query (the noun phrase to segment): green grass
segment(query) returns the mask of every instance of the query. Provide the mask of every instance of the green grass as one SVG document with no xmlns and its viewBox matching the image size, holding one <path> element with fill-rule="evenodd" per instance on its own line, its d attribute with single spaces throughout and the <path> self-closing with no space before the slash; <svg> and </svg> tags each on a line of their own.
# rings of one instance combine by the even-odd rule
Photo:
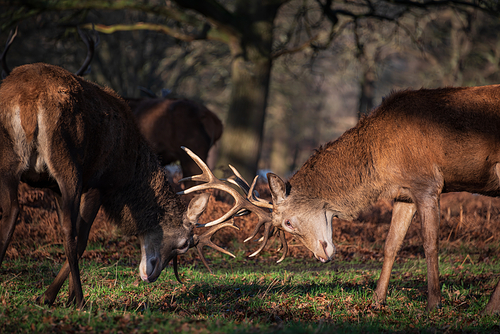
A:
<svg viewBox="0 0 500 334">
<path fill-rule="evenodd" d="M 93 333 L 152 333 L 157 332 L 224 333 L 272 332 L 277 333 L 328 333 L 333 332 L 360 333 L 412 332 L 424 333 L 489 332 L 500 331 L 500 317 L 480 315 L 497 281 L 500 271 L 497 258 L 483 259 L 469 249 L 452 250 L 444 248 L 440 257 L 441 280 L 443 308 L 430 313 L 425 312 L 427 291 L 425 259 L 415 257 L 396 264 L 393 272 L 386 307 L 373 308 L 371 297 L 382 265 L 381 261 L 356 261 L 321 264 L 315 260 L 290 258 L 277 266 L 269 256 L 252 259 L 246 259 L 240 251 L 234 260 L 222 255 L 208 253 L 215 275 L 210 275 L 200 263 L 187 256 L 189 264 L 181 264 L 180 271 L 184 284 L 176 283 L 171 267 L 167 268 L 154 284 L 140 282 L 136 259 L 125 258 L 114 261 L 81 259 L 82 282 L 87 303 L 84 310 L 78 311 L 65 305 L 67 294 L 67 282 L 52 307 L 38 306 L 34 301 L 51 282 L 60 266 L 60 255 L 42 259 L 24 258 L 4 261 L 0 270 L 0 333 L 45 333 L 60 332 Z M 58 247 L 49 252 L 61 252 Z M 100 250 L 95 244 L 91 249 Z"/>
</svg>

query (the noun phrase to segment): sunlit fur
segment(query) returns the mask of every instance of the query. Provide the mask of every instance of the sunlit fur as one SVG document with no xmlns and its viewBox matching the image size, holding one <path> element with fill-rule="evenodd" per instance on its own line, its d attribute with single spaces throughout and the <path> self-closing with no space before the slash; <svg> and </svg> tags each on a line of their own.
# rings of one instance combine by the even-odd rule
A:
<svg viewBox="0 0 500 334">
<path fill-rule="evenodd" d="M 85 249 L 90 228 L 99 208 L 127 234 L 139 236 L 148 261 L 146 265 L 141 264 L 141 277 L 148 281 L 154 281 L 173 256 L 185 250 L 186 242 L 192 242 L 194 223 L 205 207 L 196 206 L 196 214 L 186 214 L 186 208 L 169 184 L 167 175 L 155 155 L 141 135 L 128 106 L 116 93 L 80 78 L 59 67 L 39 63 L 17 67 L 2 83 L 0 90 L 0 122 L 2 154 L 0 158 L 0 201 L 2 216 L 0 223 L 0 264 L 3 258 L 14 229 L 19 207 L 16 196 L 18 183 L 22 180 L 32 186 L 50 188 L 56 192 L 58 214 L 64 237 L 64 247 L 69 265 L 65 264 L 54 281 L 41 298 L 41 302 L 52 304 L 62 284 L 71 271 L 72 280 L 69 301 L 76 299 L 77 307 L 82 307 L 84 302 L 79 273 L 78 259 Z"/>
<path fill-rule="evenodd" d="M 417 211 L 422 221 L 422 230 L 428 270 L 428 308 L 433 309 L 439 305 L 440 297 L 438 260 L 439 196 L 442 192 L 464 191 L 493 196 L 500 196 L 500 84 L 482 87 L 409 90 L 394 93 L 385 99 L 380 106 L 339 138 L 319 148 L 286 184 L 279 186 L 280 182 L 271 178 L 269 182 L 273 198 L 275 225 L 289 219 L 295 224 L 293 234 L 299 235 L 304 244 L 319 257 L 321 252 L 317 245 L 329 235 L 321 217 L 325 210 L 331 210 L 334 216 L 344 219 L 352 219 L 380 198 L 386 198 L 396 201 L 394 216 L 385 249 L 383 271 L 376 292 L 376 300 L 384 302 L 392 264 L 413 216 Z M 500 312 L 500 289 L 498 285 L 487 307 L 486 312 Z"/>
</svg>

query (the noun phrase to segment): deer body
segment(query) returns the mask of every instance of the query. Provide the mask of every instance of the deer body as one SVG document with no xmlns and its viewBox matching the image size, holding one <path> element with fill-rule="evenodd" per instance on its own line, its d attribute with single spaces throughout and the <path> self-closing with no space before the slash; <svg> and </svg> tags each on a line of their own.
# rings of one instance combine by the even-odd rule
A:
<svg viewBox="0 0 500 334">
<path fill-rule="evenodd" d="M 378 108 L 339 138 L 318 149 L 287 183 L 274 174 L 268 174 L 273 201 L 273 224 L 278 227 L 295 235 L 324 263 L 334 258 L 335 250 L 332 240 L 332 218 L 352 219 L 380 198 L 387 198 L 395 201 L 390 229 L 385 243 L 383 268 L 375 293 L 378 302 L 385 301 L 390 275 L 395 257 L 415 213 L 420 214 L 428 274 L 428 309 L 433 309 L 440 304 L 438 257 L 438 233 L 440 217 L 439 196 L 445 192 L 464 191 L 492 196 L 500 196 L 500 85 L 470 88 L 446 88 L 430 90 L 404 91 L 391 94 Z M 497 285 L 485 312 L 500 312 L 500 289 Z"/>
<path fill-rule="evenodd" d="M 56 66 L 39 63 L 17 67 L 3 82 L 0 88 L 0 202 L 2 213 L 0 224 L 0 264 L 3 259 L 14 228 L 19 208 L 17 201 L 17 188 L 20 179 L 33 186 L 49 187 L 56 192 L 58 217 L 62 227 L 67 261 L 52 284 L 41 298 L 44 303 L 53 303 L 64 280 L 71 273 L 69 302 L 75 299 L 79 308 L 84 304 L 77 260 L 85 250 L 91 225 L 100 207 L 125 233 L 138 236 L 141 243 L 142 260 L 139 267 L 142 280 L 154 282 L 171 259 L 193 247 L 193 229 L 208 200 L 205 195 L 192 200 L 187 210 L 180 198 L 170 187 L 166 173 L 159 163 L 157 158 L 141 135 L 126 103 L 111 90 L 101 88 Z"/>
<path fill-rule="evenodd" d="M 180 161 L 184 178 L 197 174 L 200 170 L 196 164 L 181 148 L 181 146 L 189 147 L 192 151 L 204 161 L 206 161 L 210 149 L 221 136 L 223 129 L 222 123 L 218 117 L 206 107 L 196 102 L 185 99 L 159 98 L 127 98 L 126 100 L 130 106 L 136 118 L 141 132 L 159 157 L 162 165 L 167 165 L 176 161 Z"/>
</svg>

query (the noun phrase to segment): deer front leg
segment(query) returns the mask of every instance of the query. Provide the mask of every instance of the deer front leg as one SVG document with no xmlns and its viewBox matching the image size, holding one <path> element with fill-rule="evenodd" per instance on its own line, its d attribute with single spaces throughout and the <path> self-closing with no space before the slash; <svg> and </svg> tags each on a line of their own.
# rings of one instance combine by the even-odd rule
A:
<svg viewBox="0 0 500 334">
<path fill-rule="evenodd" d="M 374 296 L 375 303 L 379 305 L 385 302 L 392 268 L 395 260 L 396 255 L 399 250 L 416 211 L 416 206 L 414 203 L 400 202 L 398 201 L 394 203 L 393 213 L 390 226 L 384 248 L 384 258 L 383 265 L 380 277 L 378 281 Z"/>
<path fill-rule="evenodd" d="M 77 243 L 78 253 L 78 259 L 80 259 L 86 248 L 90 231 L 93 223 L 101 205 L 101 195 L 99 191 L 95 189 L 93 189 L 83 194 L 80 207 L 80 214 L 77 225 L 78 231 Z M 74 300 L 76 296 L 72 278 L 69 282 L 69 294 L 67 304 L 68 307 Z"/>
<path fill-rule="evenodd" d="M 438 235 L 440 220 L 440 209 L 438 196 L 430 198 L 427 201 L 420 203 L 418 211 L 421 217 L 422 227 L 422 233 L 424 241 L 424 250 L 426 258 L 428 287 L 428 299 L 427 310 L 431 311 L 441 306 L 441 297 L 439 281 L 438 250 Z"/>
<path fill-rule="evenodd" d="M 100 207 L 101 203 L 100 192 L 92 190 L 84 194 L 82 197 L 80 208 L 80 214 L 77 223 L 77 242 L 78 260 L 82 255 L 86 248 L 89 234 L 91 227 Z M 37 299 L 38 303 L 51 305 L 54 301 L 64 282 L 70 273 L 70 268 L 68 260 L 66 260 L 56 277 L 44 294 Z M 75 286 L 71 276 L 69 283 L 69 295 L 67 304 L 68 306 L 75 300 L 76 294 Z M 63 218 L 63 213 L 60 206 L 61 198 L 57 197 L 57 211 L 61 222 Z"/>
</svg>

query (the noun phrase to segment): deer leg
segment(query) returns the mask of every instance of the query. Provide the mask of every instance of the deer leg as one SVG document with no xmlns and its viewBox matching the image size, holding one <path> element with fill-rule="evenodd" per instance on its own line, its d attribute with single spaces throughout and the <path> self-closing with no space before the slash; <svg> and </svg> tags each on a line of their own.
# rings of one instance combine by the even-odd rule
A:
<svg viewBox="0 0 500 334">
<path fill-rule="evenodd" d="M 0 266 L 3 261 L 3 259 L 15 229 L 15 225 L 19 212 L 19 207 L 17 195 L 19 181 L 15 178 L 8 178 L 4 177 L 0 183 L 0 205 L 2 212 L 0 223 Z"/>
<path fill-rule="evenodd" d="M 483 311 L 484 314 L 496 314 L 500 313 L 500 282 L 498 282 L 494 291 L 492 294 L 488 303 Z"/>
<path fill-rule="evenodd" d="M 424 243 L 424 250 L 426 258 L 428 287 L 428 301 L 427 310 L 430 311 L 441 306 L 441 295 L 439 281 L 438 250 L 438 235 L 440 220 L 440 215 L 438 195 L 430 198 L 418 205 L 418 211 L 421 217 L 422 228 L 422 232 Z"/>
<path fill-rule="evenodd" d="M 62 204 L 61 209 L 63 218 L 62 221 L 63 240 L 66 257 L 68 262 L 75 296 L 77 309 L 83 309 L 84 301 L 79 268 L 78 263 L 78 244 L 77 225 L 79 214 L 79 209 L 81 196 L 78 191 L 74 191 L 68 192 L 61 188 L 62 196 Z M 68 193 L 72 194 L 70 197 Z"/>
<path fill-rule="evenodd" d="M 91 227 L 99 210 L 101 203 L 100 193 L 97 189 L 93 189 L 83 194 L 80 209 L 80 214 L 78 222 L 78 234 L 77 241 L 78 255 L 78 259 L 80 259 L 84 252 L 86 248 Z M 68 307 L 75 299 L 75 291 L 72 278 L 69 282 L 69 294 L 67 304 Z"/>
<path fill-rule="evenodd" d="M 384 260 L 380 277 L 378 281 L 374 296 L 376 304 L 380 304 L 385 302 L 392 268 L 395 260 L 396 255 L 399 250 L 416 211 L 416 206 L 414 203 L 400 202 L 399 201 L 394 203 L 393 213 L 389 230 L 384 247 Z"/>
<path fill-rule="evenodd" d="M 77 247 L 78 259 L 81 257 L 86 248 L 89 234 L 92 224 L 98 212 L 101 203 L 100 198 L 100 193 L 96 190 L 94 191 L 90 191 L 81 196 L 80 214 L 77 221 Z M 54 302 L 57 295 L 64 282 L 70 274 L 70 267 L 67 259 L 52 283 L 42 296 L 38 298 L 38 302 L 50 305 Z M 69 283 L 69 295 L 67 304 L 68 306 L 75 300 L 77 292 L 76 292 L 73 278 L 71 275 Z M 63 213 L 61 209 L 61 197 L 57 197 L 57 210 L 60 222 L 63 218 Z"/>
<path fill-rule="evenodd" d="M 77 304 L 77 308 L 82 308 L 84 303 L 79 270 L 78 263 L 77 234 L 77 223 L 79 219 L 79 210 L 81 195 L 80 191 L 81 187 L 77 184 L 75 188 L 70 190 L 64 185 L 72 183 L 58 182 L 61 196 L 57 197 L 58 216 L 62 227 L 63 237 L 63 241 L 66 257 L 66 261 L 70 272 L 73 285 L 72 289 L 75 293 Z M 65 263 L 51 285 L 37 301 L 49 305 L 53 303 L 60 289 L 68 274 Z"/>
<path fill-rule="evenodd" d="M 498 282 L 496 287 L 494 291 L 490 297 L 490 299 L 488 303 L 483 311 L 484 314 L 491 314 L 500 313 L 500 282 Z M 496 175 L 500 182 L 500 165 L 498 162 L 495 167 L 495 169 Z"/>
</svg>

